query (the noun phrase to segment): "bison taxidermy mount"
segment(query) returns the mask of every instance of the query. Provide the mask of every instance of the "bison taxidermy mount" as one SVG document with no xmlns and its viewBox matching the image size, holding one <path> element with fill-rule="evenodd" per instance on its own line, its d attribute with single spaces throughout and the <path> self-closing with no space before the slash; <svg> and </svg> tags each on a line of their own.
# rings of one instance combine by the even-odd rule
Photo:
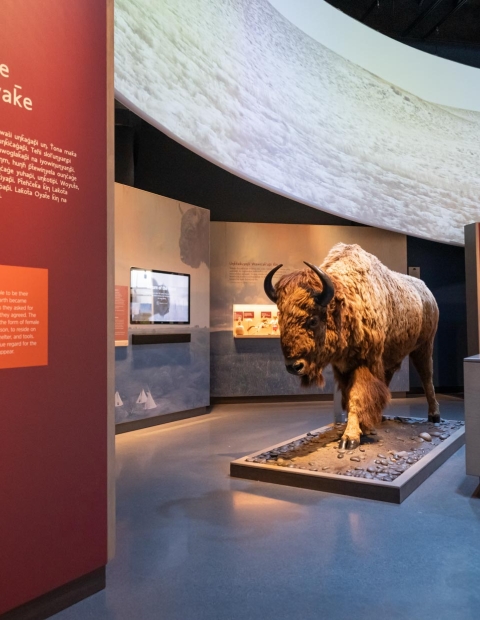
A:
<svg viewBox="0 0 480 620">
<path fill-rule="evenodd" d="M 340 448 L 353 449 L 359 445 L 361 435 L 369 433 L 382 419 L 382 412 L 390 400 L 389 385 L 394 374 L 400 367 L 403 359 L 409 354 L 420 376 L 428 403 L 428 420 L 435 423 L 441 421 L 433 384 L 433 341 L 437 329 L 439 313 L 435 298 L 421 280 L 389 270 L 375 257 L 358 246 L 339 243 L 332 248 L 320 268 L 305 262 L 308 268 L 285 275 L 273 286 L 272 278 L 281 265 L 271 270 L 264 280 L 265 294 L 278 306 L 281 344 L 288 372 L 300 377 L 303 385 L 324 385 L 323 370 L 328 364 L 332 365 L 334 376 L 342 395 L 342 406 L 348 415 L 347 425 L 340 441 Z"/>
</svg>

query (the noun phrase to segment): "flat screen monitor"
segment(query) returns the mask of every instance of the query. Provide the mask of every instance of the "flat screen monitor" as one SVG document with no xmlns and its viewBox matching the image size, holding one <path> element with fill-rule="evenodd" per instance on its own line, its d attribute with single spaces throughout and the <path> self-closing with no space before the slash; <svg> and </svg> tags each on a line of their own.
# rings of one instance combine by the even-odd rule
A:
<svg viewBox="0 0 480 620">
<path fill-rule="evenodd" d="M 190 275 L 171 272 L 131 268 L 131 280 L 130 285 L 131 297 L 130 320 L 132 324 L 190 324 Z"/>
</svg>

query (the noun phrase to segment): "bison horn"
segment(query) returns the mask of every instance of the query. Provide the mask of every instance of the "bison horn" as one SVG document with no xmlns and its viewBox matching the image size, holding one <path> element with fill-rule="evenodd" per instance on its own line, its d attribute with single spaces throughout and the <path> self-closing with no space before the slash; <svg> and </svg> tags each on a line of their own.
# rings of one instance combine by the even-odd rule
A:
<svg viewBox="0 0 480 620">
<path fill-rule="evenodd" d="M 264 290 L 267 296 L 273 303 L 277 304 L 277 297 L 275 289 L 272 282 L 273 275 L 284 265 L 280 264 L 274 268 L 269 272 L 265 278 L 264 283 Z"/>
<path fill-rule="evenodd" d="M 313 295 L 316 304 L 320 306 L 326 307 L 330 302 L 333 299 L 335 291 L 333 282 L 330 278 L 325 272 L 313 265 L 309 263 L 304 261 L 305 264 L 316 273 L 323 285 L 323 289 L 321 293 L 317 293 Z"/>
</svg>

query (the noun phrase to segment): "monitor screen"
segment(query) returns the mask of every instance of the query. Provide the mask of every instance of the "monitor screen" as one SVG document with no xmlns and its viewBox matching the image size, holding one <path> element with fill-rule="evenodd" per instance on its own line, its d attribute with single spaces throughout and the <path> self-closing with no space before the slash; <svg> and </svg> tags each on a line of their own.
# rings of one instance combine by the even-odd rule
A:
<svg viewBox="0 0 480 620">
<path fill-rule="evenodd" d="M 130 320 L 132 324 L 190 324 L 190 275 L 177 273 L 135 268 L 131 268 L 131 280 L 130 285 L 131 297 Z"/>
</svg>

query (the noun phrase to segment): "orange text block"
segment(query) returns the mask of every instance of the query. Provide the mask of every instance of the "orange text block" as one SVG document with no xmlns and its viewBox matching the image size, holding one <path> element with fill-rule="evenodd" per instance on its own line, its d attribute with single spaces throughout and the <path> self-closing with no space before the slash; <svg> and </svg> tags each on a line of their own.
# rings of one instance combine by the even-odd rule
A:
<svg viewBox="0 0 480 620">
<path fill-rule="evenodd" d="M 36 366 L 44 366 L 48 364 L 48 270 L 44 269 L 0 265 L 0 369 Z"/>
</svg>

